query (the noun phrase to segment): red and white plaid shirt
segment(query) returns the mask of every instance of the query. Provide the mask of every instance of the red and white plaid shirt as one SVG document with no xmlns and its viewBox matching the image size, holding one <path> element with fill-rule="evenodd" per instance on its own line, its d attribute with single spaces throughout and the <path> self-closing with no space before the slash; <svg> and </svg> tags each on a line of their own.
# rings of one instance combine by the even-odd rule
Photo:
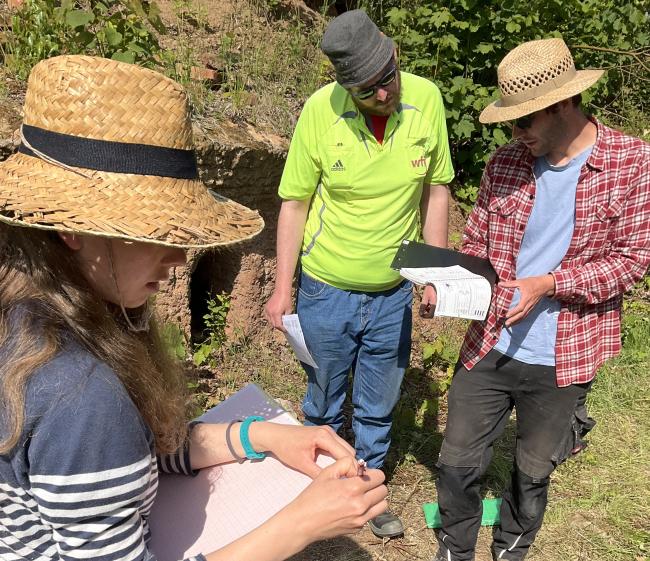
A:
<svg viewBox="0 0 650 561">
<path fill-rule="evenodd" d="M 650 263 L 650 144 L 611 129 L 594 120 L 597 127 L 597 140 L 587 161 L 581 169 L 576 194 L 575 227 L 570 246 L 558 270 L 552 271 L 556 286 L 554 298 L 561 302 L 555 350 L 557 384 L 561 387 L 590 381 L 604 361 L 620 352 L 620 322 L 623 293 L 631 288 L 645 273 Z M 520 141 L 499 148 L 490 160 L 483 175 L 478 198 L 463 234 L 463 252 L 489 259 L 501 281 L 514 280 L 516 276 L 516 263 L 527 222 L 533 208 L 536 186 L 533 170 L 534 158 Z M 499 339 L 505 315 L 510 307 L 514 291 L 496 285 L 486 321 L 472 321 L 465 338 L 460 355 L 465 368 L 471 369 L 492 349 Z"/>
</svg>

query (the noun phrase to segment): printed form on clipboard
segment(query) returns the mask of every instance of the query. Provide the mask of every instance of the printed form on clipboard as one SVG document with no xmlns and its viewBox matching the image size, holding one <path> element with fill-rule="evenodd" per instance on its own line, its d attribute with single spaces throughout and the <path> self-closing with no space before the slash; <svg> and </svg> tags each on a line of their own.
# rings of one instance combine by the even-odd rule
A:
<svg viewBox="0 0 650 561">
<path fill-rule="evenodd" d="M 404 240 L 398 251 L 392 264 L 393 268 L 399 270 L 401 276 L 419 285 L 432 285 L 436 289 L 437 299 L 434 316 L 458 317 L 475 320 L 485 320 L 491 300 L 492 288 L 496 281 L 496 275 L 488 260 L 471 256 L 455 251 L 408 240 Z"/>
</svg>

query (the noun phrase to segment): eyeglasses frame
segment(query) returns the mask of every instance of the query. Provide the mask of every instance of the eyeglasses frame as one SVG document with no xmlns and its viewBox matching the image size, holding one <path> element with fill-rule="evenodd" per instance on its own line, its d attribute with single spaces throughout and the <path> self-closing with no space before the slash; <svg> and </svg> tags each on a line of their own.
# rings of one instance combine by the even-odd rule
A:
<svg viewBox="0 0 650 561">
<path fill-rule="evenodd" d="M 513 125 L 522 130 L 527 129 L 531 127 L 535 117 L 535 112 L 518 118 L 511 121 Z"/>
<path fill-rule="evenodd" d="M 369 99 L 371 97 L 376 94 L 377 89 L 381 87 L 385 87 L 393 83 L 397 76 L 398 68 L 396 63 L 392 60 L 392 67 L 385 73 L 373 84 L 358 92 L 349 91 L 350 95 L 355 98 L 361 100 Z"/>
</svg>

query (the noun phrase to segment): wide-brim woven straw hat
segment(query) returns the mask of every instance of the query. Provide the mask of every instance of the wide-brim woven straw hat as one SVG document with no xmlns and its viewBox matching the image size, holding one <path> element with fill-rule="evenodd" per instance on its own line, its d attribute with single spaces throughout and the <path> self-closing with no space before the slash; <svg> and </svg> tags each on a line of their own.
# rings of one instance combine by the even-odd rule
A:
<svg viewBox="0 0 650 561">
<path fill-rule="evenodd" d="M 257 212 L 209 191 L 198 178 L 187 96 L 180 85 L 159 73 L 134 65 L 102 58 L 82 56 L 61 56 L 42 61 L 33 68 L 28 81 L 19 151 L 0 164 L 0 220 L 13 225 L 118 238 L 186 248 L 224 246 L 252 238 L 263 229 L 263 220 Z"/>
<path fill-rule="evenodd" d="M 499 89 L 501 93 L 500 99 L 492 103 L 484 109 L 479 118 L 481 123 L 489 123 L 513 120 L 550 106 L 560 101 L 570 98 L 592 86 L 602 75 L 605 70 L 576 70 L 572 56 L 565 42 L 560 37 L 527 42 L 517 47 L 507 54 L 497 68 Z"/>
</svg>

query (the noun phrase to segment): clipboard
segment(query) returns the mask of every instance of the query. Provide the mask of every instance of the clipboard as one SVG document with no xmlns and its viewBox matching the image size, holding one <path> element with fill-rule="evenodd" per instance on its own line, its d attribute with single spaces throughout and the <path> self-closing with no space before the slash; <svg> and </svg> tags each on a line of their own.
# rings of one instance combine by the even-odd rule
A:
<svg viewBox="0 0 650 561">
<path fill-rule="evenodd" d="M 415 268 L 420 267 L 449 267 L 458 265 L 487 279 L 493 290 L 497 280 L 497 275 L 490 262 L 486 259 L 469 255 L 453 250 L 438 247 L 410 240 L 403 240 L 394 257 L 391 267 L 396 270 L 409 267 Z"/>
</svg>

